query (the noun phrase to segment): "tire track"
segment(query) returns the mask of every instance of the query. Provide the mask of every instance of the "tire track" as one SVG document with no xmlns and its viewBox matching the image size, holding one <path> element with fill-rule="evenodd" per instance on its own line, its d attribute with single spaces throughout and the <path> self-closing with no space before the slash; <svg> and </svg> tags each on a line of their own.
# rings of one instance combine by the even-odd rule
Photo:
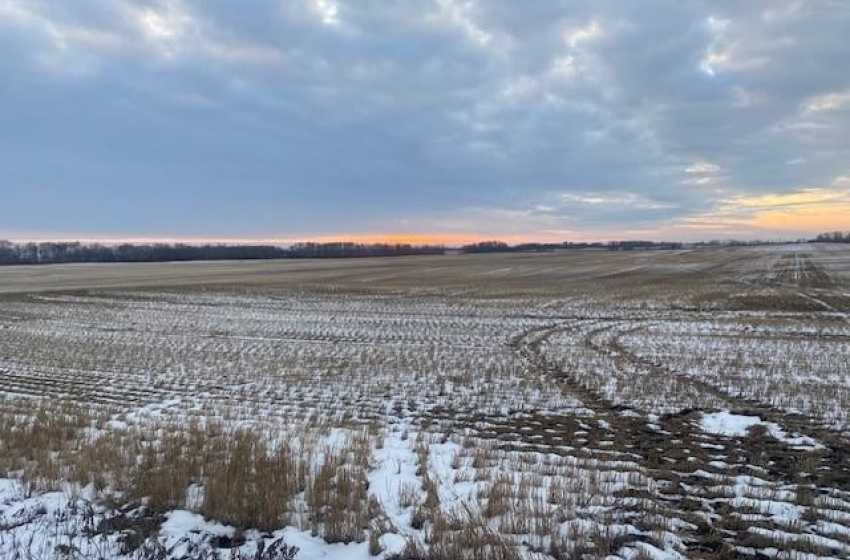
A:
<svg viewBox="0 0 850 560">
<path fill-rule="evenodd" d="M 752 528 L 768 531 L 774 527 L 770 518 L 752 519 L 745 523 L 726 490 L 743 476 L 754 475 L 777 483 L 796 486 L 825 494 L 850 492 L 849 445 L 840 435 L 811 428 L 809 419 L 799 415 L 789 415 L 770 406 L 731 395 L 704 381 L 674 373 L 663 366 L 637 356 L 619 340 L 624 334 L 642 329 L 639 322 L 620 320 L 628 328 L 616 330 L 619 323 L 576 320 L 534 328 L 513 338 L 510 346 L 525 358 L 530 367 L 554 377 L 611 427 L 623 451 L 634 457 L 649 476 L 658 482 L 659 490 L 654 499 L 666 509 L 670 518 L 681 518 L 685 523 L 678 531 L 687 545 L 687 554 L 694 558 L 742 558 L 740 551 L 760 543 Z M 732 438 L 705 433 L 699 426 L 700 409 L 686 409 L 679 413 L 665 415 L 654 424 L 648 422 L 646 417 L 623 413 L 628 409 L 582 383 L 579 372 L 572 368 L 563 368 L 547 357 L 540 347 L 550 339 L 560 333 L 580 334 L 584 346 L 610 358 L 628 362 L 660 377 L 676 376 L 704 394 L 710 395 L 734 413 L 758 415 L 762 420 L 775 423 L 790 432 L 802 433 L 824 443 L 824 449 L 806 453 L 803 461 L 800 452 L 764 433 L 753 434 L 745 438 Z M 784 542 L 775 546 L 790 551 L 797 546 Z M 824 548 L 817 551 L 840 556 L 841 551 Z M 800 552 L 811 550 L 811 544 L 800 542 Z M 613 330 L 613 336 L 607 339 L 601 335 Z"/>
</svg>

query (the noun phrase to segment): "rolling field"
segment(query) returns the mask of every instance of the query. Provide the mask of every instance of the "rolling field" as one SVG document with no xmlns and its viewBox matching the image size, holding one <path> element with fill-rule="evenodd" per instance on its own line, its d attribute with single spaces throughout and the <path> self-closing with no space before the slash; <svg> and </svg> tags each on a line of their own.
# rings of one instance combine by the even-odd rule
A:
<svg viewBox="0 0 850 560">
<path fill-rule="evenodd" d="M 850 558 L 850 249 L 848 245 L 807 244 L 669 251 L 580 251 L 540 254 L 455 255 L 382 259 L 0 267 L 0 557 L 25 559 L 336 558 L 458 559 L 689 558 Z"/>
</svg>

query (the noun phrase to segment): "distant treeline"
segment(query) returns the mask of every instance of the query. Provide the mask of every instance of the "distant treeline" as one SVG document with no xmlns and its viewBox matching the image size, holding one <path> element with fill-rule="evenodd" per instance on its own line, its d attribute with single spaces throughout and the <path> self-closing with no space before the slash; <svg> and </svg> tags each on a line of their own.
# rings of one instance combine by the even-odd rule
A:
<svg viewBox="0 0 850 560">
<path fill-rule="evenodd" d="M 850 243 L 850 231 L 847 232 L 835 231 L 833 232 L 823 233 L 816 236 L 814 240 L 816 242 Z"/>
<path fill-rule="evenodd" d="M 641 250 L 675 250 L 690 246 L 737 245 L 751 245 L 771 243 L 766 241 L 714 241 L 691 243 L 630 240 L 602 242 L 524 243 L 512 245 L 497 240 L 472 243 L 453 249 L 442 245 L 423 245 L 376 243 L 368 244 L 349 242 L 303 242 L 286 247 L 270 245 L 234 245 L 216 244 L 194 245 L 180 243 L 124 244 L 112 245 L 76 242 L 38 242 L 16 243 L 0 240 L 0 265 L 103 262 L 152 262 L 218 260 L 247 260 L 270 259 L 375 257 L 458 253 L 541 252 L 571 250 L 609 250 L 618 251 Z M 811 240 L 800 239 L 796 242 L 850 242 L 850 232 L 832 232 L 822 234 Z"/>
<path fill-rule="evenodd" d="M 413 255 L 442 254 L 446 251 L 446 247 L 439 245 L 383 244 L 385 243 L 366 244 L 347 242 L 333 242 L 327 243 L 305 242 L 295 244 L 290 247 L 279 249 L 283 254 L 283 258 L 329 258 L 362 257 L 396 256 Z"/>
<path fill-rule="evenodd" d="M 109 262 L 154 262 L 210 260 L 246 260 L 300 258 L 326 258 L 442 254 L 446 249 L 441 246 L 417 246 L 405 244 L 361 244 L 344 242 L 336 243 L 299 243 L 287 248 L 269 245 L 224 245 L 216 244 L 198 245 L 157 243 L 153 244 L 133 244 L 107 245 L 95 243 L 66 242 L 14 243 L 0 240 L 0 264 L 31 264 Z"/>
<path fill-rule="evenodd" d="M 512 245 L 499 241 L 487 241 L 466 245 L 461 248 L 462 252 L 471 253 L 551 251 L 571 249 L 591 249 L 624 250 L 649 249 L 680 249 L 685 245 L 680 242 L 659 242 L 635 240 L 622 241 L 596 242 L 589 243 L 585 242 L 541 243 L 525 243 Z"/>
</svg>

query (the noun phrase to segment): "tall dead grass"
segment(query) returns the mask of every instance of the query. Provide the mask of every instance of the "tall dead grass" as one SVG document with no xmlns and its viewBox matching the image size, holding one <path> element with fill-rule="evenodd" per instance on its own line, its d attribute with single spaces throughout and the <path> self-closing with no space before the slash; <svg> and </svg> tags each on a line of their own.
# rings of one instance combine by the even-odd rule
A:
<svg viewBox="0 0 850 560">
<path fill-rule="evenodd" d="M 22 477 L 28 493 L 57 489 L 61 482 L 90 485 L 105 498 L 140 503 L 156 513 L 183 507 L 240 529 L 276 530 L 289 524 L 307 525 L 329 542 L 364 542 L 370 520 L 378 513 L 368 497 L 366 476 L 371 448 L 368 433 L 356 434 L 331 448 L 308 447 L 296 449 L 286 441 L 271 447 L 265 435 L 245 428 L 229 431 L 219 424 L 174 426 L 167 424 L 104 430 L 91 429 L 102 420 L 82 407 L 64 403 L 52 411 L 42 405 L 15 412 L 0 411 L 0 475 Z"/>
</svg>

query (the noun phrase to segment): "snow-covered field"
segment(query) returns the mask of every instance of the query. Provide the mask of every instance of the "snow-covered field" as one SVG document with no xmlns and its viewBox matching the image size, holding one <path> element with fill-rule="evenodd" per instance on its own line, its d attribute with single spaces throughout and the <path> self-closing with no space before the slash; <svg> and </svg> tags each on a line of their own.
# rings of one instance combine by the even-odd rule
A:
<svg viewBox="0 0 850 560">
<path fill-rule="evenodd" d="M 29 290 L 20 267 L 0 277 L 0 355 L 0 558 L 43 559 L 326 558 L 501 559 L 626 558 L 850 558 L 850 250 L 843 247 L 798 245 L 666 252 L 575 252 L 562 254 L 461 256 L 267 265 L 248 276 L 242 263 L 218 264 L 206 272 L 197 267 L 131 268 L 37 267 Z"/>
</svg>

